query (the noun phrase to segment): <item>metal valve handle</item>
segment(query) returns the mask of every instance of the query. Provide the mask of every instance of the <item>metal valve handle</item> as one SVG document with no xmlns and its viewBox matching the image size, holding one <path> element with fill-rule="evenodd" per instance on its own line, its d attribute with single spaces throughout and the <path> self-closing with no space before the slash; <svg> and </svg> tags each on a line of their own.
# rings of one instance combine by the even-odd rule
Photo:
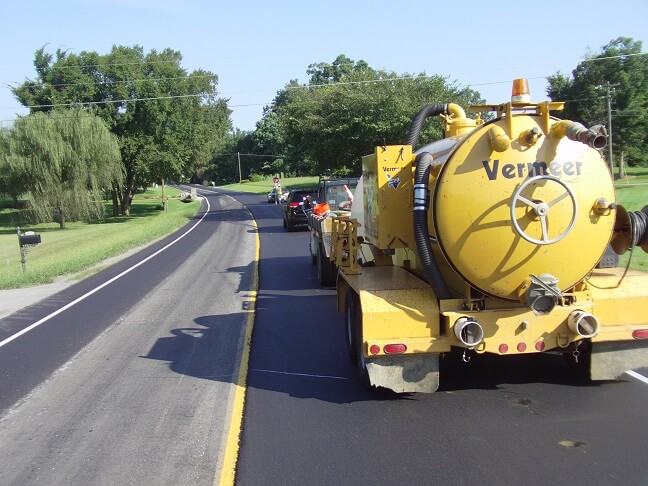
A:
<svg viewBox="0 0 648 486">
<path fill-rule="evenodd" d="M 555 243 L 561 240 L 571 232 L 578 213 L 577 201 L 573 192 L 566 183 L 553 176 L 545 175 L 541 175 L 529 179 L 522 183 L 513 195 L 510 208 L 511 219 L 513 226 L 518 234 L 523 238 L 531 243 L 539 245 L 547 245 Z M 564 231 L 553 238 L 549 238 L 547 222 L 550 210 L 555 205 L 569 195 L 572 202 L 572 212 L 571 219 L 568 226 Z M 550 202 L 538 201 L 533 201 L 523 196 L 522 191 L 528 186 L 541 180 L 545 180 L 554 182 L 560 185 L 564 188 L 564 192 Z M 518 222 L 515 216 L 515 210 L 518 202 L 522 202 L 534 210 L 535 213 L 540 219 L 542 234 L 542 239 L 537 239 L 530 236 L 523 231 Z"/>
</svg>

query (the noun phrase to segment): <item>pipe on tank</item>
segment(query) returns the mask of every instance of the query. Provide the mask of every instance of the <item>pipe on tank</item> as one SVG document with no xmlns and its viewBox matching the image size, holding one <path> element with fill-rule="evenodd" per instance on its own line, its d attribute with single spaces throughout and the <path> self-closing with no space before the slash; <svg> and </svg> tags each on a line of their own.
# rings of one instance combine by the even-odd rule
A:
<svg viewBox="0 0 648 486">
<path fill-rule="evenodd" d="M 428 104 L 419 111 L 413 118 L 410 124 L 406 144 L 414 147 L 417 143 L 424 123 L 428 118 L 442 114 L 448 114 L 448 104 Z"/>
<path fill-rule="evenodd" d="M 455 321 L 453 328 L 456 336 L 462 344 L 470 349 L 472 349 L 480 344 L 484 338 L 484 332 L 483 328 L 476 320 L 471 317 L 461 317 Z"/>
<path fill-rule="evenodd" d="M 561 138 L 566 136 L 570 140 L 581 142 L 595 149 L 601 149 L 605 147 L 607 143 L 607 137 L 604 126 L 597 125 L 589 129 L 577 122 L 566 120 L 562 120 L 552 125 L 551 132 Z"/>
<path fill-rule="evenodd" d="M 428 218 L 429 197 L 428 184 L 430 173 L 434 165 L 441 165 L 441 163 L 436 163 L 431 154 L 427 152 L 423 152 L 416 156 L 416 167 L 414 185 L 413 229 L 418 255 L 429 283 L 437 296 L 438 299 L 445 299 L 450 297 L 450 293 L 441 273 L 432 249 L 432 245 L 429 237 Z"/>
<path fill-rule="evenodd" d="M 576 334 L 584 338 L 590 338 L 597 335 L 599 328 L 599 320 L 593 315 L 581 310 L 577 310 L 570 313 L 567 320 L 569 329 Z"/>
<path fill-rule="evenodd" d="M 504 152 L 510 148 L 510 140 L 503 129 L 497 125 L 493 125 L 488 131 L 488 137 L 489 145 L 491 149 L 497 152 Z"/>
</svg>

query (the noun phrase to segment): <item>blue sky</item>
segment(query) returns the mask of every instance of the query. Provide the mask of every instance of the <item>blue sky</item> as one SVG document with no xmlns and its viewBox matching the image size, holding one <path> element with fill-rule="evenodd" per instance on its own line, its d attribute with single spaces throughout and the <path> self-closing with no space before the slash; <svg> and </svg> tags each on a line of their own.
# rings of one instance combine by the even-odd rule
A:
<svg viewBox="0 0 648 486">
<path fill-rule="evenodd" d="M 34 52 L 45 44 L 51 54 L 61 47 L 77 54 L 84 50 L 107 54 L 114 45 L 141 45 L 145 50 L 171 48 L 183 54 L 183 66 L 189 71 L 201 68 L 218 74 L 220 96 L 230 99 L 234 127 L 251 131 L 262 115 L 263 106 L 270 103 L 278 90 L 293 78 L 306 83 L 308 64 L 331 62 L 341 53 L 354 60 L 365 60 L 373 68 L 394 71 L 399 74 L 440 74 L 479 91 L 490 104 L 509 100 L 511 79 L 528 77 L 534 101 L 546 100 L 546 77 L 559 71 L 568 75 L 588 52 L 598 53 L 602 46 L 621 35 L 643 41 L 643 51 L 648 51 L 648 0 L 626 0 L 614 3 L 596 0 L 527 2 L 519 0 L 446 2 L 435 1 L 331 0 L 316 2 L 305 0 L 268 1 L 128 0 L 84 0 L 26 1 L 3 4 L 0 38 L 3 54 L 0 63 L 0 121 L 4 125 L 27 111 L 19 105 L 7 87 L 36 77 L 32 62 Z"/>
</svg>

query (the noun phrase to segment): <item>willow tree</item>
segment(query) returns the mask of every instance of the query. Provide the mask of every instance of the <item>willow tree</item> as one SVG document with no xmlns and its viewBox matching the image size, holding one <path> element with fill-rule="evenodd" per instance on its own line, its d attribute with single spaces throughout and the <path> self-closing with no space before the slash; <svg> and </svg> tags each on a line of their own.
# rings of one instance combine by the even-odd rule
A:
<svg viewBox="0 0 648 486">
<path fill-rule="evenodd" d="M 25 184 L 29 193 L 30 205 L 39 222 L 57 221 L 61 228 L 65 228 L 66 221 L 90 221 L 102 218 L 104 213 L 103 191 L 123 180 L 120 152 L 117 138 L 110 132 L 101 119 L 86 110 L 72 109 L 63 111 L 54 111 L 29 115 L 18 120 L 13 135 L 11 163 L 26 176 Z"/>
<path fill-rule="evenodd" d="M 11 163 L 12 158 L 11 145 L 13 138 L 13 132 L 10 128 L 0 127 L 0 193 L 9 196 L 13 203 L 14 207 L 18 208 L 18 200 L 21 195 L 26 192 L 24 182 L 25 178 L 21 171 Z"/>
<path fill-rule="evenodd" d="M 168 49 L 145 52 L 142 46 L 116 46 L 106 55 L 85 51 L 76 54 L 59 49 L 54 55 L 47 53 L 44 47 L 36 51 L 34 61 L 37 77 L 11 89 L 18 101 L 29 108 L 32 113 L 51 110 L 55 107 L 79 104 L 92 106 L 98 116 L 104 119 L 119 141 L 124 172 L 123 182 L 114 186 L 122 215 L 128 215 L 132 198 L 136 190 L 152 182 L 168 179 L 178 180 L 207 166 L 213 154 L 221 152 L 231 126 L 227 100 L 217 97 L 218 75 L 201 69 L 190 72 L 183 68 L 181 52 Z"/>
</svg>

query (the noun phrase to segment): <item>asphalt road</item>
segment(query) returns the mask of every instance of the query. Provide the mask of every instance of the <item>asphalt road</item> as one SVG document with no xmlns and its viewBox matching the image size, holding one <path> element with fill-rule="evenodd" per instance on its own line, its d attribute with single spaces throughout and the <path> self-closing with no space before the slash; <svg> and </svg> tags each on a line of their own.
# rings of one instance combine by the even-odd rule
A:
<svg viewBox="0 0 648 486">
<path fill-rule="evenodd" d="M 571 374 L 562 358 L 550 355 L 501 358 L 475 355 L 468 364 L 451 358 L 442 363 L 441 391 L 430 395 L 403 395 L 365 390 L 349 362 L 344 348 L 343 315 L 336 311 L 334 289 L 320 289 L 307 250 L 307 232 L 289 233 L 282 228 L 280 207 L 254 195 L 233 194 L 254 216 L 260 239 L 259 283 L 236 483 L 243 485 L 375 483 L 379 484 L 648 484 L 648 465 L 645 460 L 648 424 L 643 414 L 648 404 L 648 384 L 628 376 L 617 382 L 591 384 Z M 210 196 L 211 212 L 191 234 L 71 309 L 0 348 L 0 398 L 3 402 L 0 429 L 0 484 L 211 484 L 219 470 L 222 457 L 250 290 L 256 228 L 247 211 L 228 197 Z M 86 280 L 43 302 L 0 321 L 1 340 L 164 247 L 171 238 Z"/>
<path fill-rule="evenodd" d="M 40 303 L 0 321 L 0 341 L 76 299 L 83 299 L 39 326 L 0 347 L 2 418 L 0 422 L 0 485 L 62 484 L 212 484 L 218 475 L 230 425 L 230 412 L 247 318 L 257 240 L 255 227 L 248 211 L 230 197 L 210 196 L 211 210 L 173 236 Z M 91 295 L 86 294 L 100 285 L 106 285 Z"/>
<path fill-rule="evenodd" d="M 387 392 L 372 392 L 363 388 L 348 360 L 344 346 L 343 315 L 336 310 L 334 289 L 320 289 L 307 250 L 308 232 L 289 233 L 282 229 L 280 207 L 259 201 L 257 196 L 236 196 L 249 207 L 259 226 L 261 242 L 260 283 L 251 355 L 242 442 L 237 473 L 237 485 L 307 484 L 312 485 L 351 484 L 534 484 L 648 485 L 648 463 L 645 455 L 648 444 L 648 385 L 625 374 L 622 381 L 592 384 L 571 373 L 562 357 L 552 355 L 511 357 L 474 356 L 468 364 L 452 357 L 442 363 L 441 390 L 434 394 L 397 395 Z"/>
</svg>

